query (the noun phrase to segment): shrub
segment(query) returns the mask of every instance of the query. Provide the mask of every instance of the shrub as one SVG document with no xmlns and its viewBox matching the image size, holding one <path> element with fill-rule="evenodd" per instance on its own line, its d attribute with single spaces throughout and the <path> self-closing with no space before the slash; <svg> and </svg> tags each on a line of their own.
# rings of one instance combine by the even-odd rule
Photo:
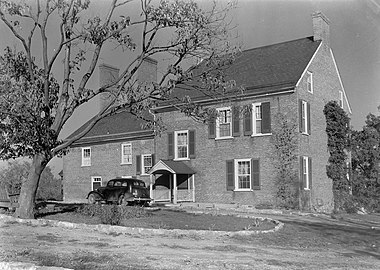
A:
<svg viewBox="0 0 380 270">
<path fill-rule="evenodd" d="M 78 213 L 88 216 L 93 217 L 99 217 L 103 224 L 116 225 L 121 225 L 125 220 L 133 218 L 137 218 L 146 217 L 152 215 L 149 213 L 142 207 L 120 206 L 115 204 L 109 205 L 94 204 L 92 205 L 84 205 L 77 210 Z"/>
</svg>

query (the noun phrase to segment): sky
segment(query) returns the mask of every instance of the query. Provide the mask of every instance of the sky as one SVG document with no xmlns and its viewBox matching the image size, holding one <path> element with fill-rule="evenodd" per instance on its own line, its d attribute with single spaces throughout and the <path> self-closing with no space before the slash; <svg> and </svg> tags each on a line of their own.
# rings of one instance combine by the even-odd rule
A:
<svg viewBox="0 0 380 270">
<path fill-rule="evenodd" d="M 380 0 L 238 0 L 236 9 L 231 12 L 231 25 L 233 29 L 234 42 L 242 44 L 243 50 L 305 37 L 313 35 L 311 14 L 315 11 L 322 11 L 330 21 L 330 42 L 345 90 L 353 113 L 351 123 L 354 129 L 360 130 L 364 124 L 367 113 L 380 114 L 377 108 L 380 104 Z M 63 131 L 62 138 L 70 134 L 92 116 L 94 112 L 91 104 L 87 104 L 78 111 L 72 120 L 68 122 Z M 0 22 L 0 54 L 6 46 L 21 48 L 18 40 L 14 38 L 4 24 Z M 110 49 L 102 54 L 101 62 L 120 67 L 125 59 L 117 55 L 114 50 Z M 107 0 L 94 0 L 91 15 L 106 9 Z M 60 161 L 55 160 L 51 165 L 56 172 L 61 168 Z M 201 5 L 207 6 L 207 0 L 200 0 Z M 217 0 L 223 5 L 227 0 Z M 130 12 L 133 14 L 133 7 Z"/>
</svg>

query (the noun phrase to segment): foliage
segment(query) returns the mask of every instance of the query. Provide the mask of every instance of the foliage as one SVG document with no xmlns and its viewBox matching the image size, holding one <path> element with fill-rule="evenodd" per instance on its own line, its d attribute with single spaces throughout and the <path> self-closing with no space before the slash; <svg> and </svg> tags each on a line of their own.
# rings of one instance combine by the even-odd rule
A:
<svg viewBox="0 0 380 270">
<path fill-rule="evenodd" d="M 275 116 L 276 123 L 273 136 L 276 158 L 275 166 L 277 171 L 276 178 L 276 188 L 277 186 L 276 196 L 279 201 L 279 205 L 286 208 L 297 208 L 298 204 L 298 185 L 297 187 L 298 179 L 297 171 L 295 168 L 295 164 L 297 160 L 296 149 L 297 151 L 297 147 L 296 124 L 295 126 L 296 121 L 293 121 L 281 113 L 277 113 Z"/>
<path fill-rule="evenodd" d="M 229 27 L 226 17 L 233 5 L 219 6 L 217 2 L 213 2 L 208 10 L 201 8 L 194 0 L 154 1 L 146 0 L 138 1 L 108 0 L 109 8 L 107 14 L 93 15 L 89 0 L 36 0 L 33 4 L 18 1 L 0 0 L 0 19 L 22 46 L 23 52 L 18 52 L 7 48 L 0 61 L 0 159 L 6 159 L 28 156 L 32 159 L 32 165 L 28 180 L 21 188 L 20 205 L 15 214 L 23 218 L 32 218 L 36 191 L 38 187 L 40 175 L 51 158 L 62 153 L 74 142 L 82 137 L 102 118 L 123 109 L 148 122 L 147 127 L 157 127 L 157 123 L 145 119 L 144 113 L 158 102 L 170 99 L 174 88 L 189 89 L 188 85 L 210 96 L 215 96 L 216 91 L 224 93 L 234 87 L 234 83 L 225 78 L 224 71 L 233 60 L 238 49 L 228 43 Z M 72 116 L 78 107 L 104 93 L 110 93 L 109 104 L 100 110 L 84 130 L 64 141 L 57 140 L 64 125 Z M 104 48 L 109 45 L 114 45 L 118 56 L 127 58 L 120 70 L 120 75 L 106 85 L 89 89 L 89 82 L 93 75 Z M 156 56 L 164 60 L 162 67 L 162 75 L 157 82 L 137 82 L 135 76 L 146 58 Z M 209 113 L 198 106 L 187 96 L 182 100 L 173 100 L 184 104 L 178 108 L 187 115 L 197 118 L 206 118 Z M 55 36 L 47 33 L 47 29 L 55 31 Z M 140 10 L 136 10 L 135 3 L 139 5 Z M 62 79 L 60 84 L 54 77 Z M 58 71 L 63 73 L 58 76 Z"/>
<path fill-rule="evenodd" d="M 8 163 L 6 168 L 0 172 L 0 185 L 6 187 L 9 194 L 19 194 L 21 189 L 22 183 L 27 181 L 29 173 L 31 166 L 30 162 L 26 161 L 14 161 Z M 46 200 L 50 199 L 61 200 L 62 198 L 62 190 L 61 181 L 55 178 L 49 166 L 47 166 L 41 175 L 40 184 L 37 190 L 36 200 Z"/>
<path fill-rule="evenodd" d="M 352 188 L 352 192 L 358 205 L 369 211 L 380 211 L 380 185 L 379 174 L 380 150 L 380 134 L 378 130 L 376 130 L 376 124 L 380 123 L 380 116 L 376 116 L 370 113 L 367 117 L 366 124 L 361 131 L 352 131 L 352 169 L 353 175 Z"/>
<path fill-rule="evenodd" d="M 116 225 L 120 225 L 128 219 L 146 217 L 152 215 L 149 213 L 142 207 L 135 207 L 119 205 L 113 204 L 115 205 L 108 205 L 94 204 L 92 205 L 84 205 L 77 210 L 78 213 L 92 217 L 99 217 L 102 223 L 105 224 Z"/>
<path fill-rule="evenodd" d="M 350 128 L 349 123 L 350 120 L 346 112 L 340 107 L 336 101 L 330 101 L 325 105 L 324 110 L 326 121 L 326 131 L 328 139 L 327 145 L 330 156 L 328 160 L 327 171 L 327 175 L 333 182 L 333 191 L 340 191 L 349 192 L 350 188 L 350 184 L 347 175 L 349 167 L 347 166 L 348 156 L 347 154 L 350 146 L 349 143 Z"/>
</svg>

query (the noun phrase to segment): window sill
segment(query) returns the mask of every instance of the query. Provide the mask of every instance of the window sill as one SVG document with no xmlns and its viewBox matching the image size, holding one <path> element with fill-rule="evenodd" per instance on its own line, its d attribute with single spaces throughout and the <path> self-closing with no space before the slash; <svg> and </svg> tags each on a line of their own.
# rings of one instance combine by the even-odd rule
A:
<svg viewBox="0 0 380 270">
<path fill-rule="evenodd" d="M 310 191 L 310 188 L 304 188 L 305 191 Z"/>
<path fill-rule="evenodd" d="M 251 192 L 255 190 L 252 189 L 236 189 L 232 191 L 236 192 Z"/>
<path fill-rule="evenodd" d="M 231 136 L 227 137 L 218 137 L 214 139 L 216 140 L 229 140 L 235 138 Z"/>
<path fill-rule="evenodd" d="M 120 163 L 120 165 L 132 165 L 132 163 Z"/>
<path fill-rule="evenodd" d="M 311 135 L 310 134 L 305 132 L 303 132 L 300 134 L 307 136 Z"/>
<path fill-rule="evenodd" d="M 263 133 L 265 134 L 261 133 L 259 134 L 252 134 L 251 137 L 261 137 L 270 136 L 273 134 L 271 133 Z"/>
<path fill-rule="evenodd" d="M 177 158 L 173 159 L 173 161 L 187 161 L 191 159 L 189 158 Z"/>
<path fill-rule="evenodd" d="M 91 165 L 81 165 L 81 167 L 91 167 Z"/>
</svg>

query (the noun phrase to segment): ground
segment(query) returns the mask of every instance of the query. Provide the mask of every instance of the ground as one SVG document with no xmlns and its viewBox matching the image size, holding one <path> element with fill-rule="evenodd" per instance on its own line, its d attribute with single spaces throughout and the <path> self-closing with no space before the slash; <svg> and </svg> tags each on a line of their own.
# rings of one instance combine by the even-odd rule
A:
<svg viewBox="0 0 380 270">
<path fill-rule="evenodd" d="M 284 222 L 285 226 L 279 232 L 249 236 L 219 237 L 175 236 L 171 235 L 161 236 L 144 236 L 133 234 L 107 234 L 84 228 L 78 229 L 72 229 L 48 226 L 40 226 L 0 221 L 0 261 L 13 262 L 31 262 L 37 265 L 52 266 L 58 266 L 74 269 L 121 269 L 188 269 L 272 269 L 380 269 L 380 215 L 339 215 L 335 216 L 323 215 L 303 215 L 290 213 L 278 215 L 264 215 Z M 258 212 L 251 215 L 259 216 Z"/>
</svg>

